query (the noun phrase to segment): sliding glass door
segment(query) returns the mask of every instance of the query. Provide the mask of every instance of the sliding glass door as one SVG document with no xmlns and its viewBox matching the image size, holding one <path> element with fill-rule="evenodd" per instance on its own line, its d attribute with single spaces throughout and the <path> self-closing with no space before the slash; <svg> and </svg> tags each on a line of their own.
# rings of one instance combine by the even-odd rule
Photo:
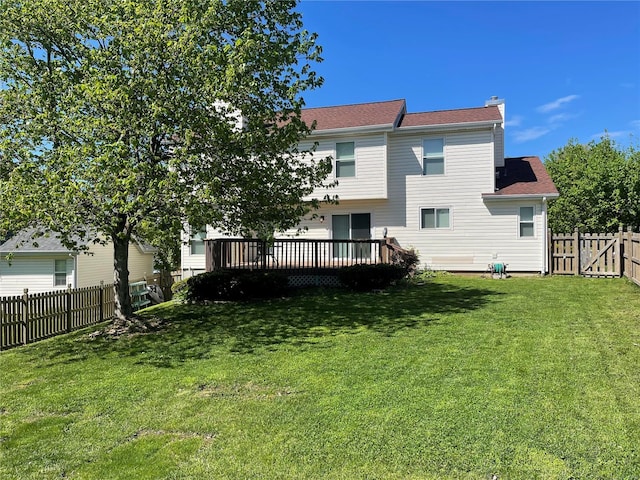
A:
<svg viewBox="0 0 640 480">
<path fill-rule="evenodd" d="M 356 214 L 332 215 L 332 238 L 335 240 L 349 239 L 356 240 L 371 240 L 371 217 L 369 213 L 360 213 Z M 351 250 L 348 243 L 334 243 L 333 250 L 333 254 L 334 258 L 352 258 L 357 259 L 364 258 L 368 259 L 371 255 L 371 248 L 369 243 L 357 244 L 353 244 Z"/>
</svg>

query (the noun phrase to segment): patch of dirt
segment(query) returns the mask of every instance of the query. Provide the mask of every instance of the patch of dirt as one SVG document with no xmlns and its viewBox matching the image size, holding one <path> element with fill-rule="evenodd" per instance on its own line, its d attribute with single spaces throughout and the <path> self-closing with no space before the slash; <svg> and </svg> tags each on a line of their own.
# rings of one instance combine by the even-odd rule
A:
<svg viewBox="0 0 640 480">
<path fill-rule="evenodd" d="M 199 438 L 203 440 L 210 440 L 214 439 L 217 435 L 216 434 L 208 433 L 177 431 L 154 430 L 150 429 L 141 429 L 132 434 L 128 439 L 128 441 L 134 441 L 140 437 L 149 436 L 170 436 L 175 437 L 179 439 Z"/>
<path fill-rule="evenodd" d="M 92 340 L 100 337 L 113 338 L 118 338 L 122 336 L 130 336 L 154 333 L 169 324 L 159 317 L 142 317 L 135 315 L 127 320 L 115 320 L 104 328 L 88 334 L 89 339 Z"/>
<path fill-rule="evenodd" d="M 227 398 L 252 399 L 270 399 L 298 394 L 299 392 L 287 387 L 279 389 L 272 387 L 257 384 L 252 382 L 249 382 L 243 385 L 238 384 L 228 385 L 206 384 L 198 385 L 197 389 L 200 396 L 208 397 Z"/>
</svg>

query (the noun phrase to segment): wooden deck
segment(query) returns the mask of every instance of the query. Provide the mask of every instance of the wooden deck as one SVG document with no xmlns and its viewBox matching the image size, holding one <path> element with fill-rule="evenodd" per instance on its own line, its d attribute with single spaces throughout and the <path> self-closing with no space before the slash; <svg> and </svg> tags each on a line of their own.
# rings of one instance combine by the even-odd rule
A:
<svg viewBox="0 0 640 480">
<path fill-rule="evenodd" d="M 334 240 L 302 239 L 278 239 L 269 243 L 256 239 L 223 238 L 205 241 L 206 271 L 229 270 L 275 270 L 290 273 L 308 273 L 329 272 L 339 268 L 356 264 L 370 264 L 391 263 L 392 259 L 393 246 L 389 239 L 375 240 Z"/>
</svg>

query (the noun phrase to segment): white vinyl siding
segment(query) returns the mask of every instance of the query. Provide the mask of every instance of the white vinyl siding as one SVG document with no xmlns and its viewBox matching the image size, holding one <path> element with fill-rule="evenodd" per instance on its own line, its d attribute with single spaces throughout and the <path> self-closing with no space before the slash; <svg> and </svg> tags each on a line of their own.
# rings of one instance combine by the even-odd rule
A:
<svg viewBox="0 0 640 480">
<path fill-rule="evenodd" d="M 317 198 L 322 198 L 326 195 L 337 195 L 340 200 L 377 199 L 387 198 L 387 147 L 384 133 L 368 135 L 325 138 L 316 139 L 318 146 L 312 157 L 317 161 L 330 156 L 334 159 L 334 170 L 326 179 L 325 184 L 330 184 L 337 180 L 338 184 L 328 188 L 319 188 L 304 199 Z M 335 164 L 337 154 L 336 144 L 354 143 L 354 176 L 339 176 Z M 311 142 L 305 142 L 300 147 L 307 148 L 311 147 Z"/>
<path fill-rule="evenodd" d="M 20 255 L 15 255 L 9 263 L 4 257 L 0 258 L 0 296 L 6 296 L 23 295 L 24 289 L 28 289 L 30 293 L 40 293 L 66 289 L 68 284 L 73 284 L 73 259 L 69 258 L 67 253 L 63 258 L 49 255 L 40 255 L 27 257 Z M 67 262 L 66 275 L 62 284 L 55 287 L 56 261 L 61 268 L 62 262 Z M 59 276 L 61 282 L 63 277 Z"/>
<path fill-rule="evenodd" d="M 96 244 L 91 246 L 90 255 L 81 253 L 77 256 L 78 270 L 78 288 L 100 285 L 100 281 L 110 285 L 114 281 L 113 244 L 109 243 L 105 245 Z M 153 274 L 153 263 L 154 257 L 153 253 L 143 253 L 135 243 L 131 242 L 128 251 L 128 259 L 129 281 L 132 282 L 140 280 Z"/>
</svg>

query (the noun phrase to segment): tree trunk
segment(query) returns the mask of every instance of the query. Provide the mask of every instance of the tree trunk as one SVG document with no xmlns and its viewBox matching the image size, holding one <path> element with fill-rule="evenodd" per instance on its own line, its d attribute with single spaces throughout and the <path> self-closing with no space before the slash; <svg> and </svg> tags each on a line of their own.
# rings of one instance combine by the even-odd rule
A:
<svg viewBox="0 0 640 480">
<path fill-rule="evenodd" d="M 129 288 L 128 251 L 130 240 L 128 237 L 120 238 L 116 235 L 113 236 L 114 252 L 114 271 L 115 315 L 116 321 L 126 322 L 131 319 L 133 314 L 131 299 Z"/>
</svg>

